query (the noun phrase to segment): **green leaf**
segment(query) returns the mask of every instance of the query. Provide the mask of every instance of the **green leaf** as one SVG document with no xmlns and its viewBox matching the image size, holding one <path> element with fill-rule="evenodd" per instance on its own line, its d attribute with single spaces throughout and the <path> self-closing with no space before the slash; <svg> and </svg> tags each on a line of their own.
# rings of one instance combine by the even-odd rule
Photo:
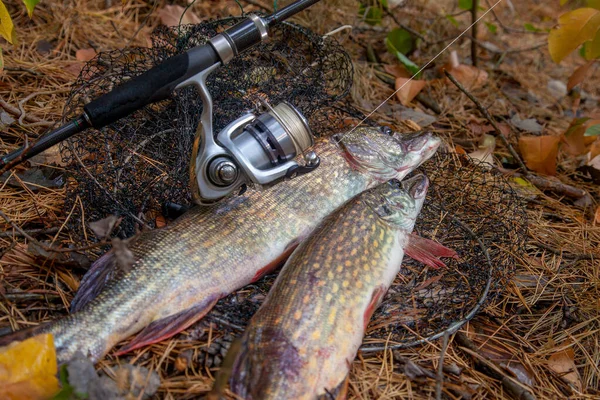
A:
<svg viewBox="0 0 600 400">
<path fill-rule="evenodd" d="M 22 0 L 26 7 L 29 17 L 31 18 L 35 7 L 40 1 L 41 0 Z"/>
<path fill-rule="evenodd" d="M 463 9 L 464 10 L 471 10 L 473 6 L 473 1 L 471 0 L 459 0 L 458 2 L 459 8 Z"/>
<path fill-rule="evenodd" d="M 527 31 L 534 32 L 542 32 L 542 29 L 536 27 L 532 24 L 530 23 L 526 23 L 525 22 L 524 27 Z"/>
<path fill-rule="evenodd" d="M 448 14 L 445 17 L 456 27 L 460 26 L 459 25 L 459 23 L 452 15 Z"/>
<path fill-rule="evenodd" d="M 390 31 L 385 41 L 387 47 L 390 52 L 395 55 L 396 52 L 400 52 L 404 54 L 409 54 L 414 48 L 414 40 L 411 34 L 407 31 L 403 29 L 397 28 Z"/>
<path fill-rule="evenodd" d="M 407 69 L 411 74 L 411 76 L 417 74 L 419 71 L 420 67 L 413 62 L 407 57 L 403 54 L 397 51 L 396 55 L 399 60 Z M 418 80 L 419 76 L 420 75 L 418 75 L 414 77 Z"/>
<path fill-rule="evenodd" d="M 496 34 L 497 32 L 497 26 L 495 24 L 487 22 L 484 22 L 488 29 L 491 33 Z"/>
<path fill-rule="evenodd" d="M 600 124 L 595 124 L 597 125 L 593 125 L 587 128 L 584 134 L 584 136 L 599 136 L 600 134 Z"/>
<path fill-rule="evenodd" d="M 2 1 L 0 0 L 0 35 L 6 39 L 9 43 L 13 44 L 14 36 L 14 25 L 6 7 Z"/>
<path fill-rule="evenodd" d="M 383 15 L 383 11 L 381 7 L 375 6 L 367 6 L 361 3 L 359 7 L 359 15 L 367 24 L 372 25 L 377 25 L 381 23 Z"/>
</svg>

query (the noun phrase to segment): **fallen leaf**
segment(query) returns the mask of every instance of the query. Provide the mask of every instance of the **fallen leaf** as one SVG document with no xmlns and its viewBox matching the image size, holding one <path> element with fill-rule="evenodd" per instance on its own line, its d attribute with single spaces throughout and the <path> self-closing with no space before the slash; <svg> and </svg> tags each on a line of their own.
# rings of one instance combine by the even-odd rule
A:
<svg viewBox="0 0 600 400">
<path fill-rule="evenodd" d="M 600 224 L 600 206 L 599 206 L 596 208 L 595 215 L 594 225 Z"/>
<path fill-rule="evenodd" d="M 94 58 L 97 54 L 96 52 L 97 51 L 92 48 L 88 48 L 84 49 L 80 49 L 76 51 L 76 59 L 79 61 L 85 62 L 89 61 Z"/>
<path fill-rule="evenodd" d="M 558 147 L 561 137 L 557 136 L 543 135 L 545 136 L 521 136 L 519 139 L 519 148 L 521 153 L 528 168 L 536 172 L 549 175 L 556 175 L 556 160 L 558 152 Z"/>
<path fill-rule="evenodd" d="M 160 19 L 162 24 L 168 26 L 178 26 L 181 22 L 181 25 L 190 24 L 197 24 L 201 22 L 200 18 L 190 10 L 178 5 L 166 5 L 161 9 L 157 11 L 157 14 Z"/>
<path fill-rule="evenodd" d="M 582 391 L 582 385 L 581 378 L 575 364 L 574 357 L 575 355 L 572 346 L 551 355 L 548 360 L 548 367 L 558 374 L 564 379 L 571 383 L 578 391 Z"/>
<path fill-rule="evenodd" d="M 488 77 L 488 73 L 473 66 L 461 64 L 459 63 L 457 54 L 454 50 L 450 56 L 449 62 L 441 68 L 442 70 L 446 70 L 453 75 L 455 79 L 468 89 L 476 89 L 482 87 L 487 81 Z M 452 82 L 446 77 L 446 83 L 452 85 Z"/>
<path fill-rule="evenodd" d="M 580 8 L 561 15 L 558 20 L 559 24 L 559 28 L 551 30 L 548 39 L 548 49 L 553 60 L 557 63 L 561 62 L 564 58 L 585 42 L 593 40 L 600 27 L 600 10 L 596 10 L 592 8 Z"/>
<path fill-rule="evenodd" d="M 538 123 L 535 118 L 531 118 L 523 120 L 516 114 L 511 117 L 510 123 L 515 127 L 524 131 L 532 133 L 541 133 L 543 130 L 543 126 Z"/>
<path fill-rule="evenodd" d="M 398 64 L 391 65 L 387 64 L 383 64 L 384 71 L 396 78 L 409 78 L 412 76 L 411 75 L 407 69 L 403 66 Z"/>
<path fill-rule="evenodd" d="M 469 122 L 468 126 L 471 130 L 471 131 L 474 135 L 479 136 L 489 132 L 493 132 L 494 131 L 494 127 L 488 124 L 484 124 L 473 122 Z"/>
<path fill-rule="evenodd" d="M 402 120 L 409 120 L 414 122 L 423 128 L 432 124 L 436 122 L 437 118 L 428 114 L 410 109 L 410 108 L 400 111 L 399 115 Z"/>
<path fill-rule="evenodd" d="M 600 138 L 597 138 L 592 144 L 590 148 L 590 150 L 587 159 L 590 160 L 594 159 L 596 156 L 600 155 Z"/>
<path fill-rule="evenodd" d="M 78 76 L 83 68 L 85 64 L 86 63 L 81 62 L 77 61 L 79 62 L 75 62 L 71 63 L 64 68 L 64 71 L 70 73 L 75 76 Z"/>
<path fill-rule="evenodd" d="M 406 106 L 415 98 L 426 85 L 427 83 L 426 81 L 418 80 L 412 80 L 405 78 L 397 78 L 395 82 L 395 88 L 397 91 L 396 95 L 402 104 Z"/>
<path fill-rule="evenodd" d="M 46 399 L 54 395 L 59 390 L 58 381 L 56 377 L 57 369 L 57 363 L 53 337 L 51 334 L 42 334 L 21 342 L 14 342 L 7 346 L 0 348 L 0 398 L 10 400 L 15 399 Z"/>
<path fill-rule="evenodd" d="M 100 220 L 94 221 L 89 223 L 90 228 L 99 239 L 103 239 L 109 236 L 115 227 L 117 227 L 121 220 L 121 218 L 115 215 L 109 215 L 109 216 Z"/>
<path fill-rule="evenodd" d="M 569 91 L 584 81 L 592 67 L 595 61 L 596 60 L 591 60 L 582 66 L 576 69 L 573 73 L 569 78 L 567 85 L 567 90 Z"/>
<path fill-rule="evenodd" d="M 0 1 L 0 35 L 6 39 L 10 44 L 13 44 L 14 36 L 14 25 L 9 13 L 6 7 L 2 1 Z"/>
<path fill-rule="evenodd" d="M 564 144 L 564 148 L 567 153 L 573 155 L 580 155 L 586 153 L 587 145 L 596 141 L 596 139 L 585 136 L 587 130 L 594 125 L 600 124 L 600 120 L 595 120 L 582 118 L 578 118 L 573 120 L 567 130 L 563 133 L 562 138 Z"/>
<path fill-rule="evenodd" d="M 484 134 L 480 144 L 478 147 L 478 150 L 468 154 L 471 158 L 481 161 L 483 163 L 487 163 L 480 165 L 486 168 L 491 168 L 494 164 L 493 152 L 494 152 L 496 144 L 496 137 L 486 134 Z"/>
<path fill-rule="evenodd" d="M 32 17 L 35 6 L 41 1 L 39 0 L 22 0 L 26 7 L 28 14 L 28 15 L 30 18 Z"/>
<path fill-rule="evenodd" d="M 130 239 L 122 240 L 118 238 L 112 238 L 112 247 L 114 252 L 118 267 L 125 273 L 130 271 L 135 262 L 135 257 L 132 251 L 128 247 L 127 245 Z"/>
</svg>

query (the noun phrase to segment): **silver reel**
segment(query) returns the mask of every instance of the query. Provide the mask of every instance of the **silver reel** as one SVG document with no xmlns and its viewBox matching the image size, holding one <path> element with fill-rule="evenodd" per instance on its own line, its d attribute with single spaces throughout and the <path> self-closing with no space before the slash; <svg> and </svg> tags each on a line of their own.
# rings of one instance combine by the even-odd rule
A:
<svg viewBox="0 0 600 400">
<path fill-rule="evenodd" d="M 318 167 L 320 159 L 313 151 L 308 152 L 304 155 L 305 165 L 299 165 L 293 158 L 303 153 L 314 144 L 313 136 L 306 118 L 291 104 L 283 102 L 273 107 L 269 103 L 263 102 L 268 111 L 261 114 L 247 113 L 229 124 L 214 137 L 212 127 L 212 100 L 205 84 L 205 78 L 213 69 L 209 69 L 197 77 L 192 78 L 199 89 L 203 102 L 203 111 L 193 147 L 190 168 L 191 187 L 194 201 L 199 204 L 211 204 L 241 188 L 251 184 L 260 188 L 274 184 L 286 178 L 290 178 L 310 172 Z M 183 82 L 182 86 L 192 82 Z"/>
</svg>

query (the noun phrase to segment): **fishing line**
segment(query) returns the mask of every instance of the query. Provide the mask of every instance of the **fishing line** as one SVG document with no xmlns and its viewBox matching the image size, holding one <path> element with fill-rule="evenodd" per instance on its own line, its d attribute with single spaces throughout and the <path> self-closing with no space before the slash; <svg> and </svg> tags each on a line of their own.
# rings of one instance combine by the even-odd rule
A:
<svg viewBox="0 0 600 400">
<path fill-rule="evenodd" d="M 455 38 L 434 57 L 430 60 L 405 82 L 402 86 L 397 89 L 381 103 L 359 122 L 350 130 L 340 136 L 340 137 L 335 143 L 339 143 L 346 135 L 351 133 L 355 130 L 368 119 L 380 108 L 385 104 L 409 83 L 418 75 L 440 56 L 477 23 L 482 19 L 490 12 L 499 4 L 504 0 L 499 0 L 487 10 L 474 22 L 468 27 L 459 35 Z"/>
</svg>

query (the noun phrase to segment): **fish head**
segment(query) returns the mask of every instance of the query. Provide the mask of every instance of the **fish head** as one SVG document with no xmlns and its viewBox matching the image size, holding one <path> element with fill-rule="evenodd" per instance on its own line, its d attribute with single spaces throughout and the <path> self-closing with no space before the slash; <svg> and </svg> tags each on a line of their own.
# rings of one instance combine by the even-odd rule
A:
<svg viewBox="0 0 600 400">
<path fill-rule="evenodd" d="M 393 131 L 388 128 L 360 127 L 345 134 L 333 135 L 334 139 L 344 151 L 344 155 L 350 164 L 357 169 L 371 175 L 376 179 L 383 182 L 393 179 L 401 180 L 413 170 L 430 158 L 441 144 L 441 140 L 430 132 L 426 132 L 410 134 L 403 134 Z"/>
<path fill-rule="evenodd" d="M 381 219 L 394 226 L 411 232 L 423 205 L 429 185 L 429 180 L 425 175 L 420 174 L 401 182 L 394 180 L 378 186 L 367 193 L 364 197 L 365 202 Z"/>
</svg>

